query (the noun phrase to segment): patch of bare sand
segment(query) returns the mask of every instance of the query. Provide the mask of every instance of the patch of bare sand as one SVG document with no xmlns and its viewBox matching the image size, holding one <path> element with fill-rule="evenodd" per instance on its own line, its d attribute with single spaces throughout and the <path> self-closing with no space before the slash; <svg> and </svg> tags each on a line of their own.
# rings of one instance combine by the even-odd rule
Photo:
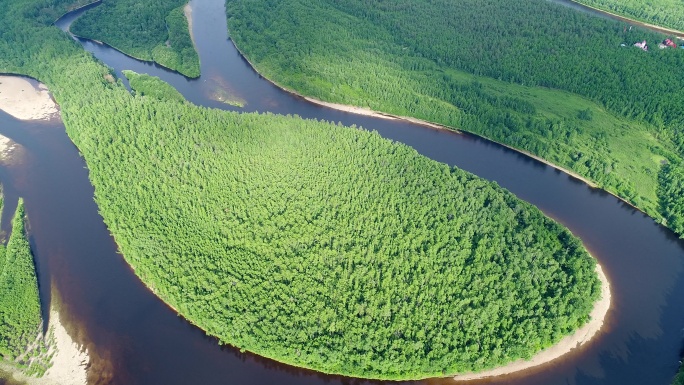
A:
<svg viewBox="0 0 684 385">
<path fill-rule="evenodd" d="M 48 120 L 59 113 L 58 107 L 50 96 L 46 86 L 40 83 L 36 85 L 32 84 L 28 79 L 16 76 L 0 76 L 0 109 L 20 120 Z"/>
<path fill-rule="evenodd" d="M 299 96 L 312 103 L 323 106 L 333 109 L 337 110 L 356 114 L 361 115 L 393 120 L 395 120 L 398 118 L 387 114 L 380 113 L 367 108 L 358 107 L 354 106 L 334 103 L 325 102 L 320 100 L 308 97 L 301 95 L 289 90 L 288 91 Z"/>
<path fill-rule="evenodd" d="M 48 354 L 54 352 L 51 362 L 52 366 L 47 370 L 43 376 L 39 378 L 29 377 L 18 371 L 5 363 L 0 362 L 0 368 L 12 374 L 12 380 L 29 385 L 87 385 L 87 369 L 89 362 L 89 357 L 88 352 L 84 350 L 74 342 L 60 321 L 59 313 L 53 309 L 50 316 L 50 324 L 48 328 L 48 336 L 52 341 L 49 349 Z"/>
<path fill-rule="evenodd" d="M 597 262 L 596 271 L 601 284 L 601 298 L 594 304 L 594 308 L 590 314 L 590 321 L 571 335 L 564 338 L 558 343 L 538 353 L 529 360 L 519 360 L 504 366 L 477 373 L 462 374 L 454 376 L 454 379 L 458 381 L 465 381 L 505 375 L 535 367 L 552 361 L 566 354 L 591 340 L 598 332 L 602 326 L 611 304 L 611 295 L 609 282 L 600 265 Z"/>
<path fill-rule="evenodd" d="M 17 144 L 15 143 L 10 139 L 2 135 L 0 135 L 0 161 L 4 160 L 8 158 L 9 158 L 10 154 L 17 146 Z"/>
<path fill-rule="evenodd" d="M 41 380 L 47 381 L 47 382 L 34 385 L 50 384 L 69 385 L 87 385 L 87 368 L 89 361 L 89 356 L 87 351 L 73 341 L 60 321 L 59 313 L 52 309 L 50 317 L 50 329 L 54 336 L 54 341 L 56 352 L 52 361 L 52 367 L 45 374 Z"/>
</svg>

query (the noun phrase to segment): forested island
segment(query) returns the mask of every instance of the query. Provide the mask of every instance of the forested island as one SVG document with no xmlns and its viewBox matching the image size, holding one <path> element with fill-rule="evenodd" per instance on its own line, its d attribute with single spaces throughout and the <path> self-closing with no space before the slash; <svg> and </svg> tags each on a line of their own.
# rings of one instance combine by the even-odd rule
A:
<svg viewBox="0 0 684 385">
<path fill-rule="evenodd" d="M 25 215 L 22 202 L 20 200 L 12 222 L 12 231 L 6 245 L 0 243 L 0 368 L 18 368 L 28 375 L 42 376 L 50 365 L 51 356 L 48 352 L 49 341 L 47 337 L 43 335 L 40 302 L 35 266 L 26 234 L 25 225 Z M 2 196 L 0 197 L 0 212 L 3 204 Z"/>
<path fill-rule="evenodd" d="M 150 88 L 165 88 L 158 79 L 127 72 L 136 94 L 131 93 L 66 34 L 51 26 L 54 16 L 74 6 L 72 1 L 0 0 L 5 13 L 0 48 L 0 71 L 26 74 L 47 83 L 59 105 L 68 133 L 85 158 L 99 208 L 123 255 L 143 282 L 179 313 L 222 342 L 280 361 L 325 372 L 370 378 L 409 379 L 478 371 L 532 356 L 587 323 L 593 304 L 603 294 L 595 270 L 596 262 L 568 230 L 542 215 L 540 211 L 492 183 L 423 157 L 409 147 L 386 140 L 366 130 L 288 116 L 234 113 L 198 107 L 177 98 L 172 92 L 150 93 Z"/>
<path fill-rule="evenodd" d="M 680 129 L 684 114 L 684 79 L 674 71 L 684 66 L 684 49 L 651 50 L 647 53 L 631 45 L 637 41 L 661 42 L 666 36 L 589 15 L 543 0 L 513 2 L 487 1 L 421 1 L 367 2 L 356 0 L 304 2 L 300 0 L 228 0 L 227 7 L 229 30 L 237 46 L 264 76 L 289 89 L 325 101 L 370 108 L 379 111 L 418 118 L 475 133 L 535 155 L 578 174 L 622 198 L 683 235 L 682 164 L 684 137 Z"/>
<path fill-rule="evenodd" d="M 102 0 L 102 4 L 80 17 L 71 27 L 71 32 L 79 36 L 103 42 L 129 55 L 142 60 L 152 61 L 192 78 L 199 77 L 200 73 L 199 57 L 194 49 L 183 8 L 187 0 L 157 0 L 150 2 L 142 2 L 135 0 Z"/>
</svg>

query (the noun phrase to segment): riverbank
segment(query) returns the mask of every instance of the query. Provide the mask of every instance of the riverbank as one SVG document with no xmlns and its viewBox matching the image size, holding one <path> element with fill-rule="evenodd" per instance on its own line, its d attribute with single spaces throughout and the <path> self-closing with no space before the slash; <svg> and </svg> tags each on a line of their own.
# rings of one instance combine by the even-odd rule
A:
<svg viewBox="0 0 684 385">
<path fill-rule="evenodd" d="M 85 12 L 91 8 L 101 5 L 102 0 L 96 0 L 74 9 L 60 16 L 54 23 L 56 26 L 69 34 L 74 38 L 78 40 L 87 40 L 112 49 L 126 56 L 144 63 L 152 64 L 181 75 L 188 79 L 196 79 L 200 77 L 193 77 L 186 75 L 175 69 L 169 67 L 154 60 L 141 58 L 128 53 L 117 47 L 99 40 L 82 36 L 71 31 L 71 25 L 82 15 L 80 14 L 72 20 L 68 20 L 68 24 L 61 24 L 60 21 L 67 16 L 80 12 Z M 192 32 L 192 27 L 191 20 L 186 12 L 190 11 L 188 2 L 183 10 L 188 21 L 190 37 L 194 46 L 194 38 Z"/>
<path fill-rule="evenodd" d="M 41 83 L 35 85 L 25 77 L 0 75 L 0 109 L 12 116 L 21 120 L 49 120 L 55 117 L 59 116 L 59 109 L 50 95 L 46 86 Z"/>
<path fill-rule="evenodd" d="M 639 26 L 647 28 L 657 32 L 674 35 L 681 40 L 684 40 L 684 32 L 677 30 L 652 24 L 645 22 L 629 18 L 625 16 L 617 14 L 598 8 L 579 2 L 575 0 L 568 0 L 570 2 L 589 9 L 614 18 L 623 21 Z"/>
<path fill-rule="evenodd" d="M 57 310 L 53 308 L 50 313 L 50 319 L 47 335 L 52 337 L 52 343 L 49 348 L 48 354 L 54 352 L 52 359 L 52 365 L 45 373 L 43 377 L 39 378 L 30 377 L 18 372 L 12 367 L 4 363 L 0 363 L 0 369 L 12 373 L 12 379 L 19 382 L 23 382 L 29 385 L 87 385 L 87 369 L 90 360 L 88 352 L 83 350 L 70 336 L 61 322 L 59 314 Z"/>
<path fill-rule="evenodd" d="M 596 272 L 601 282 L 601 298 L 594 304 L 594 308 L 590 314 L 590 320 L 583 326 L 571 335 L 567 336 L 556 344 L 538 353 L 529 360 L 518 360 L 507 365 L 478 373 L 464 374 L 453 376 L 454 380 L 461 381 L 466 381 L 506 375 L 525 370 L 548 363 L 555 360 L 588 343 L 601 330 L 611 305 L 611 298 L 610 285 L 608 280 L 602 269 L 601 265 L 597 263 L 596 268 Z"/>
<path fill-rule="evenodd" d="M 243 60 L 247 62 L 254 72 L 258 74 L 261 78 L 286 92 L 303 99 L 311 103 L 336 110 L 355 114 L 383 119 L 404 121 L 436 129 L 445 130 L 457 133 L 461 133 L 457 129 L 415 118 L 391 114 L 377 111 L 367 108 L 328 102 L 306 96 L 283 86 L 262 74 L 250 60 L 246 56 L 229 36 L 229 39 Z"/>
<path fill-rule="evenodd" d="M 193 44 L 193 46 L 197 47 L 196 46 L 193 30 L 192 13 L 192 9 L 189 1 L 183 8 L 184 14 L 187 20 L 188 24 L 189 33 Z"/>
<path fill-rule="evenodd" d="M 59 313 L 53 309 L 50 316 L 50 327 L 53 333 L 54 337 L 56 353 L 52 360 L 53 366 L 45 373 L 44 380 L 47 382 L 29 382 L 29 385 L 57 384 L 66 385 L 87 385 L 87 368 L 90 360 L 88 352 L 86 351 L 72 339 L 61 322 Z"/>
</svg>

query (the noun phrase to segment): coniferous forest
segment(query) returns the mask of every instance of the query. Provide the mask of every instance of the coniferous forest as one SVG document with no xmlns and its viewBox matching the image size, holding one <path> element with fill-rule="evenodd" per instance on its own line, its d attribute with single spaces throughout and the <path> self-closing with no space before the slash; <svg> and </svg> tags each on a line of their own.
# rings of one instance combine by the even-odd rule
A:
<svg viewBox="0 0 684 385">
<path fill-rule="evenodd" d="M 87 12 L 72 25 L 71 30 L 76 35 L 104 42 L 138 59 L 152 61 L 190 77 L 200 76 L 199 58 L 193 46 L 188 28 L 188 22 L 183 12 L 183 6 L 188 2 L 184 0 L 159 0 L 144 2 L 133 0 L 103 0 L 101 5 Z"/>
<path fill-rule="evenodd" d="M 0 357 L 10 361 L 22 354 L 39 333 L 41 323 L 40 302 L 38 294 L 38 286 L 33 259 L 28 242 L 25 235 L 23 207 L 20 203 L 13 221 L 12 232 L 6 246 L 0 244 Z"/>
<path fill-rule="evenodd" d="M 37 277 L 33 257 L 27 237 L 25 227 L 25 213 L 21 199 L 12 222 L 12 231 L 6 245 L 0 245 L 0 359 L 17 366 L 16 359 L 26 355 L 41 333 L 42 320 Z M 0 207 L 2 202 L 0 197 Z"/>
<path fill-rule="evenodd" d="M 545 0 L 519 1 L 376 1 L 228 0 L 227 7 L 230 37 L 261 73 L 285 87 L 322 100 L 365 107 L 394 114 L 415 117 L 476 133 L 534 154 L 577 173 L 630 202 L 683 235 L 684 206 L 680 197 L 684 136 L 681 127 L 684 122 L 684 78 L 677 73 L 684 65 L 684 50 L 655 48 L 666 36 L 586 14 Z M 653 49 L 646 52 L 631 45 L 646 39 Z"/>
<path fill-rule="evenodd" d="M 133 96 L 71 38 L 51 25 L 51 16 L 75 5 L 69 0 L 0 0 L 0 7 L 6 10 L 0 35 L 0 72 L 24 73 L 48 84 L 58 102 L 68 133 L 85 158 L 100 212 L 125 257 L 139 277 L 182 315 L 225 343 L 291 364 L 328 372 L 364 377 L 398 379 L 428 377 L 487 368 L 528 357 L 584 324 L 600 291 L 594 261 L 570 232 L 491 182 L 425 158 L 407 146 L 390 142 L 364 129 L 270 114 L 242 114 L 202 108 L 166 97 L 152 97 L 143 90 L 159 80 L 145 78 Z"/>
</svg>

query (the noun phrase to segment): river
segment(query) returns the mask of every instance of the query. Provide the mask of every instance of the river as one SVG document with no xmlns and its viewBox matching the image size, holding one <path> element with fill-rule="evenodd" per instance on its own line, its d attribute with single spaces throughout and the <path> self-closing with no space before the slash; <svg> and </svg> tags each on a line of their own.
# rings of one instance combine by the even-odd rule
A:
<svg viewBox="0 0 684 385">
<path fill-rule="evenodd" d="M 684 268 L 684 242 L 648 217 L 605 192 L 591 188 L 574 178 L 521 154 L 479 138 L 402 122 L 366 117 L 324 108 L 282 91 L 256 74 L 238 53 L 227 37 L 223 0 L 192 0 L 194 37 L 201 60 L 202 77 L 192 80 L 151 64 L 137 61 L 103 45 L 81 39 L 82 46 L 118 72 L 126 68 L 158 76 L 173 85 L 193 103 L 232 110 L 284 113 L 357 125 L 378 131 L 383 137 L 408 144 L 432 159 L 453 165 L 500 184 L 569 228 L 599 260 L 612 283 L 613 303 L 602 332 L 589 344 L 553 363 L 499 379 L 470 382 L 474 384 L 576 384 L 580 385 L 669 384 L 681 354 L 684 323 Z M 218 347 L 218 342 L 184 320 L 146 289 L 120 255 L 96 207 L 86 165 L 59 122 L 20 122 L 0 111 L 0 132 L 21 145 L 12 161 L 0 166 L 0 180 L 4 184 L 8 207 L 3 214 L 3 228 L 7 228 L 17 197 L 23 195 L 31 226 L 31 243 L 36 257 L 42 296 L 47 304 L 52 285 L 61 296 L 68 330 L 79 332 L 77 338 L 87 344 L 92 360 L 90 384 L 162 385 L 183 384 L 300 384 L 380 384 L 376 382 L 324 375 L 288 366 L 228 347 Z M 218 88 L 247 103 L 244 108 L 236 108 L 210 99 Z M 451 378 L 413 382 L 417 384 L 453 384 Z M 65 29 L 78 13 L 62 18 L 57 25 Z"/>
</svg>

